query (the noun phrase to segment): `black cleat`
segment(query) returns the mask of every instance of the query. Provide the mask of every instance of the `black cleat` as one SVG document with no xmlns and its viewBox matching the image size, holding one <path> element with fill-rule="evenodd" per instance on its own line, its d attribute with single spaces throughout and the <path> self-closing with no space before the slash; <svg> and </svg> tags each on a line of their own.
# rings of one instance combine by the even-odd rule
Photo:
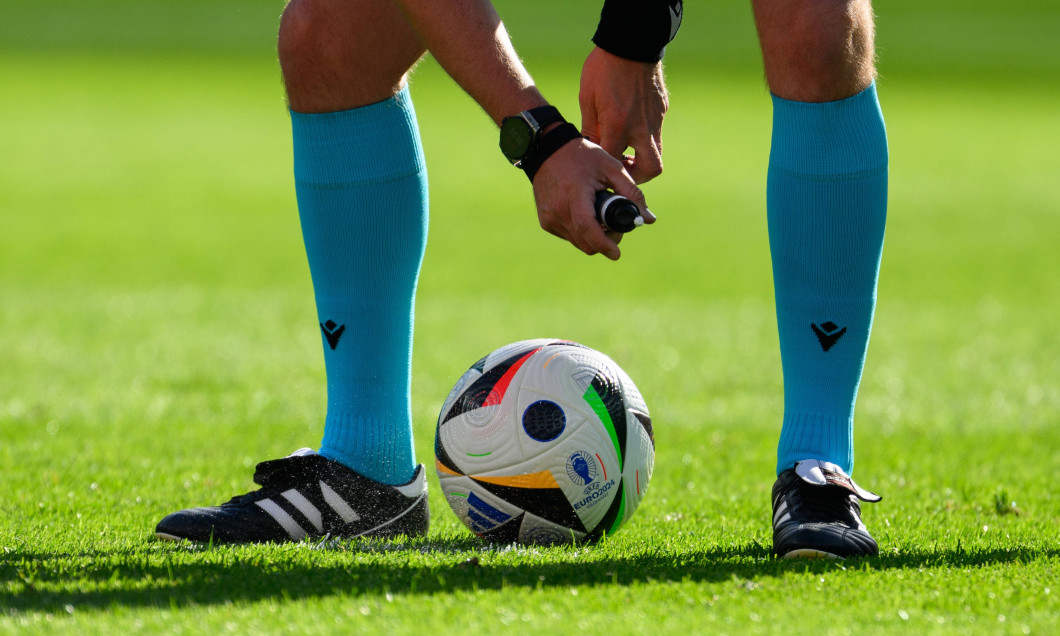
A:
<svg viewBox="0 0 1060 636">
<path fill-rule="evenodd" d="M 419 465 L 412 480 L 405 485 L 391 486 L 373 481 L 308 449 L 302 449 L 285 458 L 258 463 L 253 480 L 263 488 L 235 498 L 220 506 L 188 509 L 169 514 L 156 526 L 155 536 L 164 540 L 230 543 L 284 542 L 324 538 L 383 537 L 399 535 L 417 536 L 426 534 L 430 522 L 424 465 Z"/>
<path fill-rule="evenodd" d="M 837 465 L 817 460 L 806 460 L 795 463 L 794 468 L 782 471 L 772 489 L 773 529 L 774 555 L 783 558 L 842 558 L 854 556 L 872 556 L 878 554 L 878 545 L 861 522 L 859 501 L 876 502 L 882 498 L 861 488 Z"/>
</svg>

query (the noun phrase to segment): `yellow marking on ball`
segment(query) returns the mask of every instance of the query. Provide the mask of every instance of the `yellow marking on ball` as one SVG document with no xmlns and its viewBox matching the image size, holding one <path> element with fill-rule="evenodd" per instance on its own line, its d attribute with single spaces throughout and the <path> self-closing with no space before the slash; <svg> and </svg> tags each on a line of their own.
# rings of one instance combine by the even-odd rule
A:
<svg viewBox="0 0 1060 636">
<path fill-rule="evenodd" d="M 457 476 L 462 475 L 445 466 L 436 458 L 436 467 L 439 472 L 447 474 Z"/>
<path fill-rule="evenodd" d="M 559 351 L 551 356 L 545 363 L 542 367 L 546 370 L 551 361 L 563 353 L 563 351 Z"/>
<path fill-rule="evenodd" d="M 542 472 L 511 476 L 476 476 L 472 475 L 471 478 L 477 481 L 511 487 L 536 489 L 555 488 L 559 488 L 559 485 L 550 471 L 540 471 Z"/>
</svg>

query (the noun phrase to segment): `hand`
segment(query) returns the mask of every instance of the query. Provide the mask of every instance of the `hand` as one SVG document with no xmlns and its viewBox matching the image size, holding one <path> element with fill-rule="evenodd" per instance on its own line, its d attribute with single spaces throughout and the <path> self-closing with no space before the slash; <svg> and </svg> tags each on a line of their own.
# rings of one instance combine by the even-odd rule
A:
<svg viewBox="0 0 1060 636">
<path fill-rule="evenodd" d="M 622 162 L 636 183 L 643 183 L 661 174 L 663 168 L 661 132 L 663 118 L 668 108 L 668 100 L 661 63 L 643 63 L 622 58 L 595 47 L 583 65 L 579 97 L 582 116 L 582 135 L 599 145 L 609 154 Z M 634 156 L 623 155 L 628 146 L 634 149 Z"/>
<path fill-rule="evenodd" d="M 541 228 L 568 241 L 588 255 L 600 253 L 614 261 L 620 257 L 618 243 L 622 234 L 605 231 L 595 217 L 594 201 L 596 191 L 610 189 L 631 200 L 641 208 L 646 223 L 654 222 L 655 218 L 648 210 L 643 194 L 618 160 L 611 156 L 599 146 L 584 139 L 577 139 L 564 145 L 544 162 L 536 174 L 533 185 Z"/>
</svg>

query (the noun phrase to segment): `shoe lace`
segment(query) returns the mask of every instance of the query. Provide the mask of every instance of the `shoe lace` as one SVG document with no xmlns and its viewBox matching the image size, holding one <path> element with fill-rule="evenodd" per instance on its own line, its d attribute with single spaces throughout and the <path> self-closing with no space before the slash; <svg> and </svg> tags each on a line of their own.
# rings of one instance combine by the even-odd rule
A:
<svg viewBox="0 0 1060 636">
<path fill-rule="evenodd" d="M 798 510 L 798 516 L 805 521 L 834 522 L 840 520 L 847 523 L 855 523 L 860 517 L 860 506 L 854 497 L 845 489 L 833 486 L 817 486 L 806 484 L 800 480 L 796 480 L 794 487 L 789 493 L 794 494 L 799 504 L 793 507 Z"/>
<path fill-rule="evenodd" d="M 221 505 L 237 505 L 245 503 L 254 500 L 255 496 L 261 489 L 253 491 L 240 495 L 233 496 L 229 501 Z"/>
<path fill-rule="evenodd" d="M 294 480 L 305 475 L 309 464 L 304 457 L 286 457 L 258 463 L 252 480 L 261 487 L 246 493 L 234 496 L 224 505 L 235 505 L 248 503 L 261 498 L 264 493 L 271 494 L 280 489 L 287 489 Z"/>
</svg>

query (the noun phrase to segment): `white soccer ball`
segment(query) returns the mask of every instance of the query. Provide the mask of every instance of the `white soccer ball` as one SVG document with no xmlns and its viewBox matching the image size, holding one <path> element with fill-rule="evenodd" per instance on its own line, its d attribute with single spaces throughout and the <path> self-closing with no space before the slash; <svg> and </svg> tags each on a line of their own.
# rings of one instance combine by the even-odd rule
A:
<svg viewBox="0 0 1060 636">
<path fill-rule="evenodd" d="M 436 466 L 441 488 L 454 512 L 471 531 L 493 543 L 550 544 L 593 541 L 617 531 L 633 514 L 649 486 L 654 460 L 654 436 L 647 406 L 630 377 L 607 356 L 575 342 L 547 339 L 521 341 L 498 349 L 475 363 L 457 382 L 439 412 L 435 446 Z"/>
</svg>

